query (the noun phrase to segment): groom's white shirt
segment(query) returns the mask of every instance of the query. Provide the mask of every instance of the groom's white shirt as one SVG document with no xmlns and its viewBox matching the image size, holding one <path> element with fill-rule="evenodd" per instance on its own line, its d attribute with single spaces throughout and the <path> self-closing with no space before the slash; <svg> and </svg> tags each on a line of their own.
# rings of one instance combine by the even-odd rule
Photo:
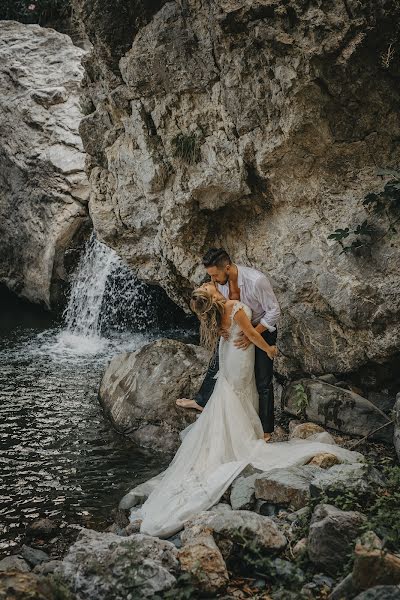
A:
<svg viewBox="0 0 400 600">
<path fill-rule="evenodd" d="M 257 270 L 252 268 L 240 265 L 236 265 L 238 269 L 238 286 L 240 289 L 240 298 L 242 302 L 250 307 L 252 311 L 252 323 L 254 326 L 260 323 L 270 331 L 275 331 L 278 320 L 280 316 L 280 307 L 269 280 L 264 274 Z M 217 284 L 218 290 L 223 294 L 225 298 L 229 298 L 229 283 L 223 285 Z"/>
</svg>

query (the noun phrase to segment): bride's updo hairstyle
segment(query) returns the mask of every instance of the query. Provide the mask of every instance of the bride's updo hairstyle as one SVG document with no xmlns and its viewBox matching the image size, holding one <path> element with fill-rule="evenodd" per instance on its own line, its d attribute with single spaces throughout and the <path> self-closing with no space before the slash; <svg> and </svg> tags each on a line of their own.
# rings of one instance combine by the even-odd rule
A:
<svg viewBox="0 0 400 600">
<path fill-rule="evenodd" d="M 196 314 L 200 321 L 200 343 L 212 353 L 215 351 L 219 337 L 219 330 L 224 310 L 225 301 L 214 298 L 212 294 L 207 291 L 203 288 L 197 288 L 192 292 L 190 304 L 191 310 Z"/>
</svg>

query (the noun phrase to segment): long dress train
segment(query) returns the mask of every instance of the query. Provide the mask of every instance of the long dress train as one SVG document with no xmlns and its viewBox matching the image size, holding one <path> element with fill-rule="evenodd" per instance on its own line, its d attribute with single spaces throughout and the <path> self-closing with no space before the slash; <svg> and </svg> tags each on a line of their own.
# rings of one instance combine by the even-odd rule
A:
<svg viewBox="0 0 400 600">
<path fill-rule="evenodd" d="M 250 345 L 246 351 L 236 348 L 233 343 L 241 329 L 233 319 L 236 310 L 243 309 L 250 318 L 251 309 L 238 301 L 233 310 L 229 339 L 225 340 L 221 338 L 219 348 L 220 368 L 213 393 L 196 422 L 185 429 L 181 434 L 182 442 L 168 468 L 145 484 L 151 493 L 140 509 L 132 509 L 130 520 L 142 519 L 140 532 L 163 538 L 169 537 L 181 529 L 185 521 L 199 512 L 208 509 L 218 502 L 225 491 L 245 467 L 249 464 L 265 472 L 275 468 L 306 464 L 316 453 L 327 452 L 334 454 L 343 462 L 351 463 L 363 461 L 362 455 L 339 447 L 328 433 L 317 434 L 311 439 L 271 443 L 264 443 L 263 431 L 258 414 L 258 398 L 254 373 L 254 346 Z"/>
</svg>

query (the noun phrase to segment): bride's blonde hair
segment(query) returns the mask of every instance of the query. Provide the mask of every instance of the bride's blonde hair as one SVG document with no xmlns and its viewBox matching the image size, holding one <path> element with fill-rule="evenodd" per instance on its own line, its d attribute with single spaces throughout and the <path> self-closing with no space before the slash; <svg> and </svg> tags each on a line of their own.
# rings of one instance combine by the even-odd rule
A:
<svg viewBox="0 0 400 600">
<path fill-rule="evenodd" d="M 196 314 L 200 321 L 200 344 L 212 353 L 215 352 L 219 336 L 219 329 L 221 324 L 225 301 L 224 299 L 216 299 L 208 292 L 203 288 L 197 288 L 192 292 L 190 304 L 191 310 Z"/>
</svg>

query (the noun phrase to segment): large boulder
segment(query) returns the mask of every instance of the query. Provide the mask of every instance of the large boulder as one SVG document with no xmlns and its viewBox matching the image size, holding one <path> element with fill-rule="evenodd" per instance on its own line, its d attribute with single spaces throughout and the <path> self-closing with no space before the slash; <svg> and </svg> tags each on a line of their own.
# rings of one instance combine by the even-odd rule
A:
<svg viewBox="0 0 400 600">
<path fill-rule="evenodd" d="M 284 410 L 291 415 L 297 416 L 303 413 L 309 420 L 345 433 L 364 436 L 384 425 L 389 424 L 375 433 L 371 438 L 391 443 L 393 435 L 393 427 L 388 416 L 368 400 L 349 390 L 332 385 L 318 379 L 302 379 L 292 382 L 285 388 L 282 398 Z"/>
<path fill-rule="evenodd" d="M 227 510 L 220 512 L 206 511 L 202 512 L 185 522 L 181 537 L 184 548 L 187 541 L 192 541 L 197 534 L 207 529 L 211 532 L 222 554 L 224 560 L 228 560 L 242 551 L 243 544 L 250 544 L 258 553 L 272 555 L 278 553 L 286 547 L 287 540 L 274 521 L 268 517 L 262 516 L 248 510 Z"/>
<path fill-rule="evenodd" d="M 170 542 L 139 534 L 124 537 L 114 534 L 82 529 L 77 540 L 70 548 L 57 571 L 68 587 L 72 591 L 80 598 L 95 598 L 99 600 L 126 600 L 134 589 L 136 599 L 149 598 L 172 587 L 176 581 L 175 575 L 179 569 L 176 547 Z"/>
<path fill-rule="evenodd" d="M 137 270 L 141 279 L 160 283 L 176 301 L 185 305 L 192 287 L 204 277 L 200 259 L 206 247 L 218 244 L 227 248 L 237 262 L 253 265 L 270 275 L 283 310 L 279 340 L 282 352 L 276 367 L 283 373 L 341 373 L 365 370 L 366 376 L 380 378 L 382 365 L 393 379 L 400 343 L 399 232 L 384 236 L 389 224 L 385 215 L 371 217 L 362 202 L 369 192 L 381 192 L 388 181 L 398 176 L 400 123 L 397 49 L 399 4 L 382 0 L 363 2 L 332 1 L 323 6 L 314 2 L 242 0 L 167 2 L 137 0 L 115 4 L 102 0 L 74 0 L 75 9 L 95 47 L 85 62 L 84 102 L 88 110 L 80 129 L 89 158 L 88 171 L 92 187 L 90 206 L 96 232 Z M 327 237 L 338 228 L 353 230 L 366 219 L 372 219 L 380 241 L 353 252 L 342 252 L 341 244 Z M 351 234 L 344 244 L 359 239 Z"/>
<path fill-rule="evenodd" d="M 175 340 L 161 339 L 144 346 L 135 352 L 115 356 L 107 367 L 101 382 L 99 393 L 100 401 L 108 417 L 117 429 L 130 437 L 141 446 L 167 452 L 175 451 L 180 443 L 179 432 L 196 419 L 198 412 L 176 407 L 175 400 L 180 397 L 192 397 L 199 387 L 207 364 L 207 353 L 200 347 L 183 343 Z"/>
<path fill-rule="evenodd" d="M 320 504 L 315 509 L 312 516 L 309 530 L 307 547 L 308 555 L 312 563 L 313 563 L 324 572 L 334 575 L 342 568 L 354 546 L 357 537 L 361 529 L 367 518 L 359 512 L 351 511 L 343 511 L 333 506 L 325 504 Z"/>
<path fill-rule="evenodd" d="M 344 490 L 360 494 L 365 493 L 369 493 L 378 487 L 383 487 L 385 484 L 385 480 L 377 469 L 364 463 L 355 463 L 353 464 L 345 464 L 335 465 L 327 470 L 320 469 L 310 483 L 310 492 L 312 497 L 316 497 L 325 496 L 332 497 L 343 494 Z"/>
<path fill-rule="evenodd" d="M 81 60 L 85 52 L 74 45 L 69 37 L 54 30 L 12 21 L 0 21 L 0 281 L 21 296 L 50 307 L 59 301 L 65 289 L 68 267 L 73 258 L 68 256 L 69 249 L 78 245 L 82 228 L 88 221 L 87 207 L 89 187 L 84 168 L 85 156 L 78 130 L 81 117 L 78 96 L 83 73 Z"/>
<path fill-rule="evenodd" d="M 321 470 L 318 466 L 304 466 L 285 468 L 277 468 L 256 477 L 255 482 L 255 495 L 257 499 L 264 500 L 272 504 L 288 506 L 296 510 L 306 506 L 310 500 L 310 483 Z"/>
</svg>

